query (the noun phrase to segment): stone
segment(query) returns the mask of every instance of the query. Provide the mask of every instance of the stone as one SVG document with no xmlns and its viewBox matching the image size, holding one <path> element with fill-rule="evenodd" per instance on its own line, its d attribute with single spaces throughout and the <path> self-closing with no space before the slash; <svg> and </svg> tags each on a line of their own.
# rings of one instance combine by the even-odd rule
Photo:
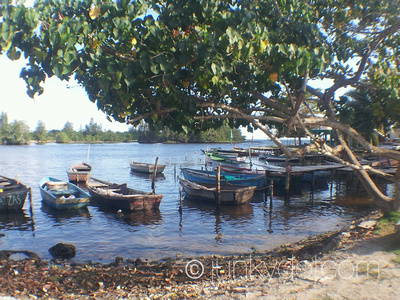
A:
<svg viewBox="0 0 400 300">
<path fill-rule="evenodd" d="M 357 225 L 357 227 L 364 229 L 370 230 L 374 229 L 377 224 L 377 221 L 373 220 L 367 220 L 369 221 L 364 221 Z"/>
<path fill-rule="evenodd" d="M 68 259 L 73 258 L 76 254 L 76 248 L 74 245 L 70 244 L 63 243 L 59 243 L 49 249 L 49 252 L 54 258 L 59 259 Z"/>
</svg>

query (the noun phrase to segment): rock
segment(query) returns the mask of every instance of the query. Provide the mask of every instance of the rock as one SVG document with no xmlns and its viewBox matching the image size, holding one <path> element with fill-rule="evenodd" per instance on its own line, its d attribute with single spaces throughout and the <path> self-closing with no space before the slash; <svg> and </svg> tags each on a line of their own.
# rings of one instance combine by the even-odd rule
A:
<svg viewBox="0 0 400 300">
<path fill-rule="evenodd" d="M 60 259 L 69 259 L 74 257 L 76 253 L 76 248 L 74 245 L 70 244 L 63 243 L 59 243 L 49 249 L 49 253 L 55 258 Z"/>
<path fill-rule="evenodd" d="M 124 261 L 123 257 L 115 257 L 115 264 L 119 264 L 123 263 L 123 259 Z"/>
<path fill-rule="evenodd" d="M 342 232 L 341 234 L 343 238 L 350 238 L 351 237 L 351 233 L 349 232 Z"/>
<path fill-rule="evenodd" d="M 370 230 L 374 229 L 377 224 L 377 221 L 373 220 L 367 220 L 369 221 L 364 221 L 357 225 L 357 227 L 364 229 Z"/>
</svg>

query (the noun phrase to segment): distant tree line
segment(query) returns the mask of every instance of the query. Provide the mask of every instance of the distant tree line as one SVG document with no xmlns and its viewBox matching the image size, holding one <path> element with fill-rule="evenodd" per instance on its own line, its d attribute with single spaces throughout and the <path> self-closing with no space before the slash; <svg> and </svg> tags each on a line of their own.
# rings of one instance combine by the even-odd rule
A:
<svg viewBox="0 0 400 300">
<path fill-rule="evenodd" d="M 208 142 L 212 143 L 217 142 L 240 142 L 245 140 L 239 129 L 232 129 L 226 124 L 219 128 L 215 129 L 209 129 L 202 132 L 193 133 L 173 131 L 167 128 L 159 129 L 151 129 L 144 123 L 137 128 L 131 127 L 127 132 L 114 132 L 110 130 L 103 130 L 101 125 L 96 123 L 92 118 L 88 124 L 78 131 L 74 130 L 73 124 L 67 121 L 61 130 L 47 130 L 44 121 L 38 121 L 36 128 L 32 131 L 24 121 L 16 121 L 9 122 L 7 113 L 3 112 L 0 115 L 0 144 L 15 145 L 22 145 L 27 144 L 33 141 L 40 143 L 54 142 L 59 143 L 85 143 L 108 142 L 125 142 L 138 141 L 144 143 L 152 143 L 156 142 L 169 143 L 197 143 Z"/>
<path fill-rule="evenodd" d="M 126 132 L 114 132 L 110 130 L 103 130 L 101 126 L 92 120 L 79 131 L 74 130 L 72 122 L 66 122 L 62 130 L 47 130 L 44 122 L 39 120 L 36 127 L 32 132 L 26 123 L 22 121 L 15 121 L 9 122 L 7 114 L 3 112 L 0 115 L 0 144 L 17 145 L 22 145 L 27 144 L 32 141 L 39 143 L 55 142 L 58 143 L 75 143 L 79 142 L 83 143 L 106 142 L 130 142 L 138 139 L 137 129 L 132 127 Z"/>
<path fill-rule="evenodd" d="M 157 142 L 164 143 L 210 143 L 233 142 L 242 142 L 246 139 L 241 133 L 240 129 L 232 129 L 226 124 L 218 128 L 214 129 L 208 129 L 204 131 L 200 132 L 186 132 L 182 131 L 180 132 L 171 130 L 167 128 L 157 129 L 151 129 L 145 124 L 141 124 L 138 128 L 138 142 L 143 143 L 153 143 Z"/>
</svg>

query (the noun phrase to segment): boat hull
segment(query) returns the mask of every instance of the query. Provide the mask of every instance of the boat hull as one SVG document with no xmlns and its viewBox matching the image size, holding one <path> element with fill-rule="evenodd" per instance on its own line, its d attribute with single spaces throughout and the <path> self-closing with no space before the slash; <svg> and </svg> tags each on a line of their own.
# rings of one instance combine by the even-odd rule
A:
<svg viewBox="0 0 400 300">
<path fill-rule="evenodd" d="M 85 182 L 89 181 L 91 174 L 86 172 L 79 172 L 67 171 L 68 179 L 71 182 L 81 183 L 85 183 Z"/>
<path fill-rule="evenodd" d="M 120 185 L 107 182 L 92 178 L 91 182 L 89 182 L 88 187 L 89 192 L 92 197 L 98 204 L 111 208 L 132 211 L 136 211 L 158 209 L 163 196 L 159 194 L 154 194 L 136 190 L 129 188 L 124 184 Z"/>
<path fill-rule="evenodd" d="M 41 181 L 39 186 L 42 199 L 43 202 L 50 207 L 58 210 L 71 209 L 75 209 L 84 207 L 88 205 L 90 201 L 90 195 L 75 185 L 71 183 L 66 183 L 66 187 L 61 189 L 49 189 L 46 185 L 46 183 L 51 182 L 61 182 L 63 181 L 54 178 L 48 177 L 44 177 Z"/>
<path fill-rule="evenodd" d="M 131 171 L 134 172 L 150 174 L 153 174 L 155 169 L 155 165 L 153 164 L 141 163 L 135 162 L 131 162 L 130 165 Z M 161 174 L 164 170 L 166 166 L 167 165 L 157 165 L 156 175 L 157 174 Z"/>
<path fill-rule="evenodd" d="M 86 183 L 90 179 L 92 167 L 89 164 L 85 163 L 80 163 L 82 164 L 75 165 L 70 167 L 67 171 L 68 180 L 71 182 L 78 183 Z"/>
<path fill-rule="evenodd" d="M 13 179 L 2 176 L 0 176 L 0 211 L 14 211 L 22 209 L 29 191 L 29 188 Z"/>
<path fill-rule="evenodd" d="M 227 183 L 235 185 L 244 187 L 249 186 L 256 186 L 257 190 L 262 190 L 268 188 L 267 180 L 265 176 L 261 174 L 249 174 L 222 172 L 221 175 L 221 183 L 223 184 Z M 184 179 L 185 179 L 198 184 L 215 184 L 216 180 L 216 171 L 211 171 L 197 170 L 186 168 L 181 169 Z"/>
<path fill-rule="evenodd" d="M 256 187 L 237 187 L 232 186 L 222 185 L 219 196 L 219 200 L 221 205 L 240 205 L 246 203 L 250 201 L 254 195 Z M 180 179 L 180 183 L 182 187 L 185 194 L 190 198 L 194 200 L 199 199 L 209 202 L 217 203 L 218 197 L 215 186 L 206 186 L 197 184 L 184 179 Z"/>
<path fill-rule="evenodd" d="M 0 193 L 0 211 L 16 210 L 20 210 L 23 206 L 28 193 L 28 189 L 22 189 L 15 191 L 11 191 Z"/>
</svg>

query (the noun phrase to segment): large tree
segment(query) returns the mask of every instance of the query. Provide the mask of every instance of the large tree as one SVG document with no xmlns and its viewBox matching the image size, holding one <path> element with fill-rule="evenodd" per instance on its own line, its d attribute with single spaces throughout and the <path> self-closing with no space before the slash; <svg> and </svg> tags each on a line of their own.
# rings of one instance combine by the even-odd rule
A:
<svg viewBox="0 0 400 300">
<path fill-rule="evenodd" d="M 232 126 L 245 125 L 262 129 L 288 156 L 292 154 L 269 129 L 272 124 L 287 131 L 302 131 L 310 135 L 316 147 L 328 156 L 357 170 L 365 186 L 384 209 L 398 209 L 400 194 L 391 197 L 382 193 L 371 178 L 371 173 L 383 176 L 399 185 L 399 180 L 393 176 L 372 168 L 362 166 L 346 140 L 350 137 L 367 150 L 385 157 L 400 160 L 400 153 L 373 146 L 350 126 L 339 122 L 337 118 L 336 92 L 342 88 L 361 85 L 371 79 L 389 87 L 390 93 L 397 100 L 399 96 L 400 9 L 395 0 L 374 1 L 322 0 L 227 0 L 159 1 L 37 0 L 33 8 L 7 3 L 1 5 L 0 51 L 12 59 L 18 59 L 22 53 L 29 61 L 21 73 L 27 84 L 28 94 L 32 97 L 43 92 L 42 83 L 49 77 L 56 76 L 64 81 L 74 77 L 85 89 L 90 99 L 111 118 L 136 125 L 143 119 L 150 125 L 166 126 L 176 130 L 198 130 L 220 126 L 227 118 Z M 317 126 L 328 126 L 333 128 L 346 155 L 339 157 L 336 151 L 314 136 L 309 129 Z M 329 84 L 324 90 L 317 89 L 313 83 L 320 80 Z"/>
</svg>

